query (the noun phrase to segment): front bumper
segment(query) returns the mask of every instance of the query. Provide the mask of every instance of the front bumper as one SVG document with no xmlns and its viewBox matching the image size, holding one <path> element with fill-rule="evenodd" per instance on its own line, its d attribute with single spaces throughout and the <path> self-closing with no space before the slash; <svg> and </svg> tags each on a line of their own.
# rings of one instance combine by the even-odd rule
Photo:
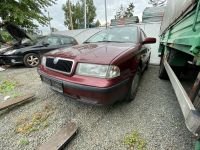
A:
<svg viewBox="0 0 200 150">
<path fill-rule="evenodd" d="M 10 65 L 23 64 L 23 56 L 9 55 L 0 55 L 0 65 Z"/>
<path fill-rule="evenodd" d="M 39 70 L 38 71 L 42 81 L 44 82 L 44 78 L 45 80 L 47 79 L 51 81 L 52 82 L 48 84 L 54 89 L 51 83 L 53 82 L 60 83 L 62 86 L 63 90 L 59 91 L 60 92 L 69 97 L 77 100 L 82 102 L 97 105 L 110 105 L 117 101 L 123 100 L 127 94 L 128 93 L 129 85 L 129 79 L 123 81 L 117 84 L 110 87 L 103 87 L 105 88 L 91 86 L 78 84 L 76 83 L 70 82 L 63 80 L 58 79 L 55 77 L 50 76 L 47 74 Z"/>
</svg>

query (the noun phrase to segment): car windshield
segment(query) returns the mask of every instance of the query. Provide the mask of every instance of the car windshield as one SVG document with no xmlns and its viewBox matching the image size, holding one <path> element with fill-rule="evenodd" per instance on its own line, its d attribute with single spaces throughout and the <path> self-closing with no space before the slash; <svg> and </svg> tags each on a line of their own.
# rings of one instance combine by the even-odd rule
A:
<svg viewBox="0 0 200 150">
<path fill-rule="evenodd" d="M 128 43 L 136 43 L 138 41 L 137 34 L 137 27 L 131 26 L 129 27 L 123 27 L 109 28 L 102 31 L 96 34 L 87 40 L 85 43 L 89 43 L 106 42 L 111 42 Z"/>
</svg>

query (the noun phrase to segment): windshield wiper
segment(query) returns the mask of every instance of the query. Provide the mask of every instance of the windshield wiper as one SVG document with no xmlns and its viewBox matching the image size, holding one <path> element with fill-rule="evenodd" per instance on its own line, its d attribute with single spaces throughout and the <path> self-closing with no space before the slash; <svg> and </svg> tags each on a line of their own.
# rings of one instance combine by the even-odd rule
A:
<svg viewBox="0 0 200 150">
<path fill-rule="evenodd" d="M 85 41 L 84 44 L 91 43 L 104 43 L 102 42 L 109 43 L 111 42 L 116 43 L 125 43 L 127 42 L 117 41 L 113 41 L 105 40 L 101 40 L 103 41 L 99 41 L 93 42 Z"/>
<path fill-rule="evenodd" d="M 90 43 L 92 42 L 86 41 L 82 43 L 84 43 L 85 44 Z"/>
<path fill-rule="evenodd" d="M 118 41 L 114 41 L 105 40 L 101 41 L 98 41 L 94 43 L 107 42 L 121 43 L 125 43 L 126 42 Z"/>
</svg>

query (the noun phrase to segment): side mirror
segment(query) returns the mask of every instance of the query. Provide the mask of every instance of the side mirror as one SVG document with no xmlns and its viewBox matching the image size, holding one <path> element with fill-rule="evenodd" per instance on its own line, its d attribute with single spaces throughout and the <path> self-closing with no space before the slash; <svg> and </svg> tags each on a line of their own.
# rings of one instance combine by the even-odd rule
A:
<svg viewBox="0 0 200 150">
<path fill-rule="evenodd" d="M 44 46 L 46 47 L 50 44 L 44 41 L 42 43 L 43 47 Z"/>
<path fill-rule="evenodd" d="M 151 44 L 156 43 L 156 38 L 148 37 L 146 38 L 145 39 L 142 43 L 143 44 Z"/>
</svg>

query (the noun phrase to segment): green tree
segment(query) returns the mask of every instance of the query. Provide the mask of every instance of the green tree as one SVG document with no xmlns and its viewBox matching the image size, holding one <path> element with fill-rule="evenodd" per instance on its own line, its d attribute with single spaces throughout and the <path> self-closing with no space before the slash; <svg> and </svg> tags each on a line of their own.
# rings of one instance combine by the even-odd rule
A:
<svg viewBox="0 0 200 150">
<path fill-rule="evenodd" d="M 94 5 L 93 0 L 86 0 L 87 10 L 87 14 L 86 12 L 87 16 L 87 23 L 88 25 L 93 23 L 94 20 L 96 16 L 96 7 Z M 83 1 L 85 0 L 81 0 L 82 2 L 82 4 L 84 4 Z M 84 8 L 84 5 L 83 6 Z"/>
<path fill-rule="evenodd" d="M 79 1 L 75 4 L 69 4 L 71 5 L 72 17 L 73 28 L 76 29 L 83 27 L 84 23 L 84 1 L 82 0 L 80 1 Z M 87 0 L 86 3 L 87 7 L 87 11 L 88 10 L 86 14 L 87 14 L 87 22 L 88 26 L 93 23 L 96 16 L 96 7 L 94 5 L 93 0 Z M 69 6 L 67 5 L 63 5 L 63 9 L 65 14 L 65 19 L 64 23 L 71 31 L 69 16 Z"/>
<path fill-rule="evenodd" d="M 46 16 L 45 16 L 43 11 L 47 11 L 46 10 L 47 7 L 53 5 L 51 4 L 55 4 L 55 0 L 17 0 L 19 1 L 13 0 L 1 0 L 0 3 L 0 17 L 5 21 L 9 21 L 14 23 L 24 28 L 29 29 L 35 29 L 39 26 L 36 24 L 46 25 L 48 24 L 49 18 Z"/>
<path fill-rule="evenodd" d="M 73 28 L 76 29 L 80 28 L 80 24 L 84 22 L 83 15 L 83 11 L 84 11 L 81 3 L 79 1 L 75 4 L 70 3 L 71 7 L 72 15 L 72 20 Z M 63 9 L 65 14 L 65 19 L 64 23 L 68 28 L 70 31 L 72 28 L 70 24 L 69 8 L 70 6 L 66 4 L 67 5 L 63 5 Z"/>
<path fill-rule="evenodd" d="M 166 0 L 149 0 L 149 4 L 151 4 L 155 7 L 164 6 L 166 4 Z"/>
<path fill-rule="evenodd" d="M 115 19 L 119 19 L 124 17 L 125 13 L 125 9 L 122 4 L 121 6 L 120 4 L 120 7 L 118 11 L 116 12 Z"/>
<path fill-rule="evenodd" d="M 70 2 L 72 1 L 68 2 L 70 1 L 67 0 L 65 6 L 64 4 L 62 9 L 64 10 L 65 19 L 64 23 L 67 27 L 68 25 L 68 27 L 71 31 L 72 28 L 70 22 L 70 14 L 69 9 L 70 11 L 69 7 L 71 7 L 71 10 L 73 14 L 74 12 L 74 8 L 75 6 Z M 73 21 L 73 16 L 72 19 Z M 69 4 L 67 3 L 69 2 Z"/>
<path fill-rule="evenodd" d="M 125 12 L 124 17 L 128 18 L 133 16 L 134 10 L 135 7 L 133 3 L 130 3 L 128 7 Z"/>
<path fill-rule="evenodd" d="M 123 8 L 125 7 L 122 5 L 120 7 L 118 11 L 116 12 L 115 19 L 126 18 L 132 17 L 134 12 L 134 9 L 135 7 L 133 3 L 130 3 L 127 8 Z"/>
<path fill-rule="evenodd" d="M 98 19 L 95 23 L 95 26 L 98 27 L 101 25 L 100 21 Z"/>
</svg>

